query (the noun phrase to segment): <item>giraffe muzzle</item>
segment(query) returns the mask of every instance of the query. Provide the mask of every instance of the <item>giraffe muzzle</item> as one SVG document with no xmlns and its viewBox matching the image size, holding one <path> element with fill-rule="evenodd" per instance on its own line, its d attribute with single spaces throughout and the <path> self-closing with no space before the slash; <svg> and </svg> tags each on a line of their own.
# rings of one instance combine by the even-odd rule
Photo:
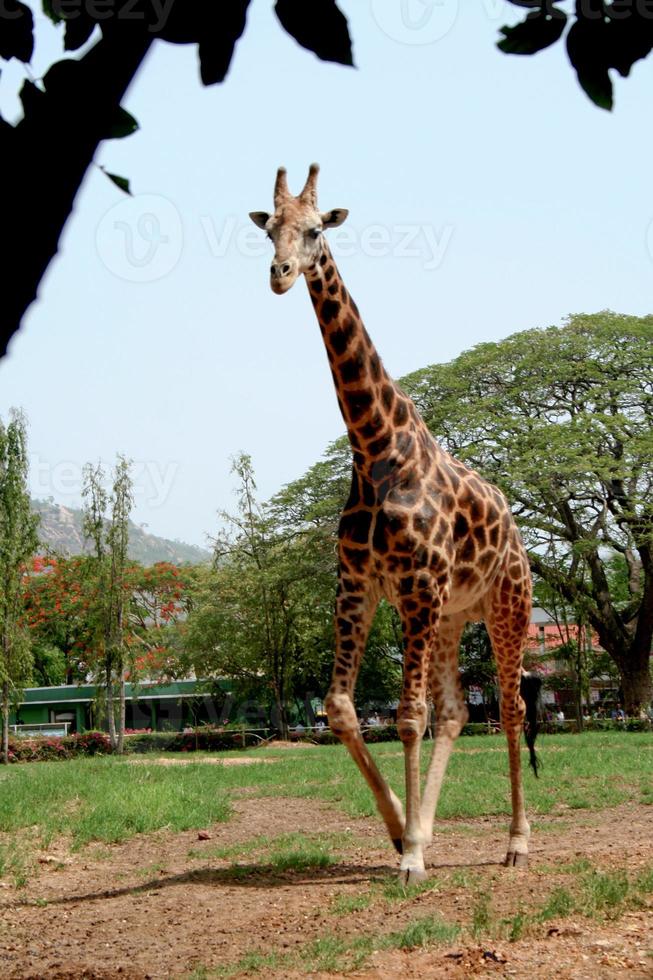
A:
<svg viewBox="0 0 653 980">
<path fill-rule="evenodd" d="M 295 282 L 298 274 L 297 264 L 291 260 L 287 260 L 282 262 L 272 264 L 270 270 L 270 282 L 272 290 L 277 294 L 281 294 L 287 291 Z"/>
</svg>

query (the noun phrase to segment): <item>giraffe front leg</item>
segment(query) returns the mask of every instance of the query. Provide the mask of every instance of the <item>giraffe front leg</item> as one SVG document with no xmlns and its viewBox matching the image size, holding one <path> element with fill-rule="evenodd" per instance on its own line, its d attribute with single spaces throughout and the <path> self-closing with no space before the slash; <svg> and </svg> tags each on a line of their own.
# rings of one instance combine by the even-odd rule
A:
<svg viewBox="0 0 653 980">
<path fill-rule="evenodd" d="M 408 600 L 401 610 L 404 636 L 404 675 L 402 696 L 398 711 L 398 733 L 404 747 L 406 791 L 406 823 L 403 841 L 403 852 L 400 867 L 400 879 L 405 886 L 415 885 L 426 878 L 423 852 L 426 839 L 421 813 L 421 795 L 420 750 L 427 719 L 426 688 L 428 657 L 437 619 L 438 604 L 430 593 L 423 591 L 416 600 Z M 410 612 L 405 608 L 410 604 Z"/>
<path fill-rule="evenodd" d="M 369 596 L 365 581 L 355 581 L 348 575 L 346 579 L 347 587 L 343 583 L 344 575 L 339 583 L 336 604 L 336 655 L 331 686 L 325 701 L 325 705 L 331 730 L 344 744 L 373 792 L 378 810 L 385 823 L 394 846 L 401 854 L 405 823 L 402 804 L 382 776 L 363 740 L 353 702 L 353 693 L 369 630 L 378 601 Z"/>
</svg>

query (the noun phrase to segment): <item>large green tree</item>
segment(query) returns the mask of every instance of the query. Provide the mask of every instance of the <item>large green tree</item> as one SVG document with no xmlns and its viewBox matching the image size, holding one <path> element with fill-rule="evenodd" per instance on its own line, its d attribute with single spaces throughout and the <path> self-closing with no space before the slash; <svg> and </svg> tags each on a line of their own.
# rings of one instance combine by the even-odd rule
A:
<svg viewBox="0 0 653 980">
<path fill-rule="evenodd" d="M 564 327 L 521 332 L 498 343 L 482 344 L 446 365 L 431 366 L 403 380 L 436 437 L 449 449 L 502 487 L 511 502 L 528 548 L 533 571 L 582 615 L 618 668 L 627 708 L 632 711 L 652 700 L 650 665 L 653 617 L 653 317 L 637 318 L 607 312 L 571 317 Z M 610 570 L 617 555 L 628 575 L 617 580 Z"/>
<path fill-rule="evenodd" d="M 502 487 L 510 500 L 527 545 L 534 575 L 584 624 L 593 629 L 618 670 L 626 703 L 631 711 L 651 700 L 650 652 L 653 633 L 653 421 L 653 319 L 624 316 L 607 311 L 599 314 L 572 316 L 563 327 L 525 331 L 497 343 L 480 345 L 448 364 L 427 367 L 401 380 L 436 437 L 444 446 Z M 349 447 L 344 439 L 330 446 L 324 459 L 275 497 L 295 521 L 334 532 L 348 485 L 350 466 Z"/>
<path fill-rule="evenodd" d="M 92 574 L 93 601 L 88 612 L 95 630 L 95 644 L 100 672 L 104 684 L 109 732 L 112 748 L 119 754 L 123 752 L 125 721 L 125 685 L 130 653 L 126 639 L 126 629 L 130 600 L 127 555 L 129 532 L 129 515 L 132 505 L 132 484 L 129 461 L 119 455 L 115 466 L 112 491 L 109 499 L 104 484 L 104 474 L 101 464 L 85 466 L 83 493 L 85 499 L 84 532 L 93 545 Z"/>
<path fill-rule="evenodd" d="M 203 676 L 227 676 L 252 686 L 267 686 L 279 729 L 284 736 L 288 728 L 288 704 L 293 695 L 297 678 L 317 675 L 323 635 L 331 617 L 332 560 L 327 560 L 309 535 L 297 534 L 257 500 L 254 474 L 250 458 L 243 453 L 234 460 L 233 469 L 238 478 L 238 506 L 235 513 L 222 513 L 223 529 L 215 540 L 215 568 L 197 595 L 182 639 L 196 674 Z"/>
<path fill-rule="evenodd" d="M 269 512 L 277 527 L 294 540 L 298 548 L 311 550 L 313 566 L 321 568 L 321 575 L 305 583 L 313 594 L 309 607 L 321 610 L 320 618 L 312 623 L 311 657 L 298 666 L 298 676 L 305 690 L 313 690 L 324 695 L 328 688 L 332 675 L 335 648 L 334 613 L 337 582 L 337 533 L 340 516 L 351 484 L 351 452 L 348 440 L 343 438 L 330 445 L 323 459 L 314 464 L 303 476 L 282 488 L 270 501 Z M 360 711 L 398 700 L 401 688 L 402 636 L 398 614 L 387 602 L 381 601 L 371 629 L 355 690 L 355 704 Z"/>
<path fill-rule="evenodd" d="M 22 686 L 30 680 L 32 666 L 29 633 L 25 623 L 24 590 L 23 580 L 38 543 L 37 532 L 38 518 L 31 513 L 27 484 L 28 466 L 25 418 L 18 412 L 14 412 L 6 428 L 0 420 L 0 679 L 2 703 L 2 759 L 5 764 L 10 760 L 8 743 L 10 703 Z"/>
</svg>

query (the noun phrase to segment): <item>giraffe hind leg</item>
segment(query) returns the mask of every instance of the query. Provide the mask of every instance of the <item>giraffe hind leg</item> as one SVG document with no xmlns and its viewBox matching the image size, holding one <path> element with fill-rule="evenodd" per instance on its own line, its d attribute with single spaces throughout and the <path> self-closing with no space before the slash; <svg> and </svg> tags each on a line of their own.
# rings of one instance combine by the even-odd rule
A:
<svg viewBox="0 0 653 980">
<path fill-rule="evenodd" d="M 507 739 L 510 771 L 512 815 L 508 848 L 504 865 L 524 868 L 528 863 L 528 847 L 530 828 L 525 812 L 521 762 L 521 733 L 527 705 L 521 695 L 523 649 L 525 644 L 530 614 L 530 591 L 528 580 L 520 584 L 505 575 L 497 584 L 486 615 L 486 624 L 491 640 L 497 666 L 501 696 L 501 722 Z"/>
<path fill-rule="evenodd" d="M 465 617 L 442 617 L 432 647 L 429 674 L 429 685 L 436 713 L 435 741 L 427 774 L 422 798 L 421 815 L 422 828 L 427 844 L 432 840 L 433 824 L 438 801 L 449 758 L 456 740 L 468 718 L 468 714 L 460 684 L 458 669 L 458 653 L 460 638 L 465 622 Z"/>
<path fill-rule="evenodd" d="M 424 588 L 412 597 L 411 606 L 400 605 L 404 639 L 404 675 L 403 690 L 398 712 L 398 733 L 404 747 L 406 786 L 406 825 L 400 869 L 400 879 L 404 885 L 416 884 L 425 878 L 424 847 L 430 840 L 431 828 L 424 825 L 424 802 L 421 792 L 420 749 L 427 718 L 426 695 L 432 651 L 439 632 L 441 599 L 435 588 Z"/>
</svg>

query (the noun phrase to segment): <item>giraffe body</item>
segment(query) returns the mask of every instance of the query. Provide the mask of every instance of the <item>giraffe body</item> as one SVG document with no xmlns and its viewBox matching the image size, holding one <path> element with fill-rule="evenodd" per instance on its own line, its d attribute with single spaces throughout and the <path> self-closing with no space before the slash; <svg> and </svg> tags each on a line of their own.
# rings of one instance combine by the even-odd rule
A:
<svg viewBox="0 0 653 980">
<path fill-rule="evenodd" d="M 525 705 L 520 694 L 522 655 L 531 609 L 531 583 L 526 554 L 507 502 L 499 490 L 439 447 L 410 399 L 387 374 L 331 256 L 322 230 L 341 223 L 348 213 L 342 209 L 321 213 L 317 210 L 316 189 L 317 167 L 312 165 L 304 191 L 296 198 L 289 194 L 283 168 L 277 174 L 274 215 L 255 211 L 251 216 L 276 244 L 270 282 L 275 293 L 284 293 L 303 272 L 322 334 L 353 453 L 352 485 L 338 529 L 339 574 L 335 616 L 336 652 L 332 682 L 326 701 L 330 725 L 349 750 L 374 793 L 378 807 L 401 858 L 401 874 L 407 884 L 425 877 L 423 847 L 430 841 L 436 806 L 449 754 L 467 716 L 458 673 L 458 646 L 465 622 L 484 620 L 490 635 L 500 678 L 502 723 L 508 739 L 513 812 L 506 864 L 527 863 L 529 828 L 524 812 L 519 743 Z M 397 716 L 398 732 L 404 746 L 406 769 L 406 812 L 381 775 L 361 737 L 353 702 L 354 687 L 375 609 L 384 596 L 400 613 L 404 638 L 404 682 Z M 420 746 L 427 719 L 427 694 L 429 690 L 436 709 L 436 739 L 422 795 L 420 791 Z"/>
</svg>

